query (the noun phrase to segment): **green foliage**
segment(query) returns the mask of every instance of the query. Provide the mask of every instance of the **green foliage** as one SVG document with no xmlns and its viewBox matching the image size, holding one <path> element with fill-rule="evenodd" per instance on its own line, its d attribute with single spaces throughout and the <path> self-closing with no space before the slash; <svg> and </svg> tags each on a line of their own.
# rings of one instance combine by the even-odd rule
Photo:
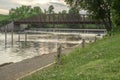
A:
<svg viewBox="0 0 120 80">
<path fill-rule="evenodd" d="M 95 18 L 93 19 L 102 20 L 103 21 L 105 26 L 108 31 L 111 31 L 112 30 L 112 26 L 111 17 L 112 19 L 111 14 L 111 5 L 113 1 L 114 0 L 65 0 L 66 2 L 72 6 L 73 6 L 79 9 L 84 9 L 85 10 Z"/>
<path fill-rule="evenodd" d="M 74 51 L 67 55 L 62 58 L 62 60 L 63 64 L 57 68 L 53 66 L 50 67 L 50 68 L 39 71 L 33 74 L 22 79 L 20 80 L 120 80 L 120 44 L 120 36 L 119 38 L 120 34 L 115 34 L 115 35 L 110 37 L 106 37 L 102 40 L 95 42 L 97 43 L 92 43 L 87 46 L 83 49 L 79 48 L 75 49 Z"/>
<path fill-rule="evenodd" d="M 54 6 L 52 5 L 50 5 L 48 9 L 48 14 L 53 14 L 54 12 Z"/>
<path fill-rule="evenodd" d="M 32 11 L 33 16 L 34 15 L 38 15 L 43 13 L 41 8 L 37 6 L 33 8 Z"/>
<path fill-rule="evenodd" d="M 4 15 L 0 14 L 0 21 L 5 20 L 8 16 L 9 15 Z"/>
<path fill-rule="evenodd" d="M 43 14 L 42 9 L 40 7 L 36 6 L 32 8 L 33 7 L 29 6 L 22 5 L 22 6 L 15 8 L 17 9 L 12 8 L 9 12 L 9 15 L 5 16 L 7 15 L 0 15 L 0 26 L 2 26 L 7 24 L 11 22 L 11 21 L 23 19 L 28 18 L 34 16 L 36 16 L 40 14 Z"/>
<path fill-rule="evenodd" d="M 61 14 L 62 13 L 63 14 L 67 14 L 67 11 L 66 10 L 62 10 Z"/>
<path fill-rule="evenodd" d="M 23 5 L 19 7 L 18 7 L 15 9 L 12 8 L 9 12 L 9 15 L 11 19 L 11 21 L 16 20 L 25 19 L 33 16 L 37 16 L 41 14 L 43 14 L 43 12 L 41 8 L 37 6 L 36 6 L 32 8 L 31 6 L 27 6 Z M 29 25 L 29 27 L 35 26 L 38 27 L 38 25 L 36 24 L 31 24 L 33 25 Z"/>
<path fill-rule="evenodd" d="M 119 8 L 120 4 L 120 0 L 114 0 L 113 4 L 112 5 L 113 18 L 113 20 L 115 27 L 115 31 L 120 31 L 120 6 Z"/>
<path fill-rule="evenodd" d="M 4 25 L 9 23 L 10 21 L 10 17 L 8 15 L 4 15 L 0 14 L 0 27 Z"/>
<path fill-rule="evenodd" d="M 20 7 L 18 7 L 15 9 L 12 8 L 9 12 L 9 14 L 12 20 L 16 20 L 23 19 L 37 15 L 42 14 L 43 13 L 40 7 L 37 6 L 32 8 L 31 6 L 27 6 L 23 5 Z"/>
<path fill-rule="evenodd" d="M 79 9 L 78 9 L 75 7 L 71 7 L 69 10 L 69 14 L 79 14 Z"/>
</svg>

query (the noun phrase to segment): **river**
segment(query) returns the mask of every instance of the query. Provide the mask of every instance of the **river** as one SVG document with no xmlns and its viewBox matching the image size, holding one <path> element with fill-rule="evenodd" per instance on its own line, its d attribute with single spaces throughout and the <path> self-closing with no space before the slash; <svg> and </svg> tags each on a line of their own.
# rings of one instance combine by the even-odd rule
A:
<svg viewBox="0 0 120 80">
<path fill-rule="evenodd" d="M 37 56 L 43 55 L 44 54 L 48 54 L 54 52 L 58 51 L 57 50 L 57 42 L 58 42 L 62 41 L 61 42 L 65 48 L 66 45 L 64 40 L 65 39 L 62 39 L 58 40 L 54 37 L 53 36 L 52 39 L 48 39 L 52 36 L 44 35 L 42 34 L 43 35 L 37 34 L 29 34 L 27 37 L 29 38 L 27 39 L 28 41 L 25 46 L 25 35 L 23 34 L 21 34 L 20 38 L 21 42 L 18 42 L 18 34 L 14 34 L 13 42 L 14 44 L 12 48 L 11 41 L 11 33 L 8 33 L 7 36 L 7 44 L 5 48 L 5 35 L 4 33 L 0 33 L 0 64 L 8 63 L 11 62 L 15 62 L 13 63 L 21 61 L 25 59 L 31 58 Z M 83 34 L 85 35 L 81 37 L 88 36 L 86 37 L 90 39 L 91 37 L 94 38 L 95 34 L 87 35 L 89 34 Z M 79 41 L 71 41 L 71 43 L 72 45 L 72 42 L 81 43 L 81 40 L 77 40 Z M 48 37 L 45 37 L 46 36 Z"/>
<path fill-rule="evenodd" d="M 28 58 L 33 58 L 31 57 L 38 56 L 44 54 L 46 54 L 54 52 L 56 48 L 56 44 L 55 43 L 41 42 L 27 42 L 26 46 L 24 42 L 21 42 L 20 45 L 18 41 L 17 43 L 18 39 L 18 35 L 16 34 L 14 34 L 14 44 L 12 48 L 11 41 L 11 34 L 7 34 L 7 44 L 5 49 L 5 34 L 0 34 L 0 64 L 12 62 L 18 62 Z M 24 35 L 21 35 L 21 40 L 24 39 Z"/>
</svg>

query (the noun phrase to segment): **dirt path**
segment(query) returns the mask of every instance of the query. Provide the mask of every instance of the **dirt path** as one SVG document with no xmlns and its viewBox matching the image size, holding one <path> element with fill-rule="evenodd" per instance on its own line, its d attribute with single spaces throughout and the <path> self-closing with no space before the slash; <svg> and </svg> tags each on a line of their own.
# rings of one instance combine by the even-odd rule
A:
<svg viewBox="0 0 120 80">
<path fill-rule="evenodd" d="M 30 59 L 25 60 L 17 63 L 8 65 L 3 67 L 0 67 L 0 80 L 15 80 L 20 77 L 29 73 L 33 71 L 43 67 L 54 62 L 56 53 L 52 53 L 50 54 L 44 55 L 35 57 Z M 75 48 L 69 48 L 71 49 L 67 49 L 62 52 L 64 53 L 68 53 L 74 49 Z"/>
</svg>

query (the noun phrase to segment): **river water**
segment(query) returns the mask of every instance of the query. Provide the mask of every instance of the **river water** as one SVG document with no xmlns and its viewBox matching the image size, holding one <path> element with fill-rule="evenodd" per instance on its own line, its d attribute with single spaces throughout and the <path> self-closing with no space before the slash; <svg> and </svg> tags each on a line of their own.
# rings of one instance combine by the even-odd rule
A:
<svg viewBox="0 0 120 80">
<path fill-rule="evenodd" d="M 24 41 L 19 43 L 18 40 L 18 35 L 16 34 L 14 34 L 14 44 L 12 48 L 11 41 L 11 34 L 7 34 L 7 44 L 5 49 L 5 34 L 0 34 L 0 64 L 12 62 L 17 62 L 21 61 L 25 59 L 31 58 L 35 56 L 39 56 L 43 54 L 48 54 L 56 51 L 56 43 L 42 42 L 27 42 L 25 46 L 25 42 Z M 21 37 L 21 40 L 24 40 L 24 35 L 19 36 Z"/>
<path fill-rule="evenodd" d="M 12 48 L 11 41 L 11 34 L 9 34 L 11 33 L 7 34 L 7 44 L 5 48 L 5 35 L 4 33 L 0 33 L 0 64 L 8 63 L 11 62 L 15 62 L 13 63 L 21 61 L 25 59 L 31 58 L 36 56 L 40 56 L 40 55 L 52 53 L 57 51 L 57 43 L 55 42 L 60 42 L 60 41 L 65 45 L 63 45 L 65 48 L 66 44 L 64 43 L 64 39 L 59 40 L 53 36 L 52 39 L 48 39 L 52 36 L 45 35 L 41 34 L 43 35 L 37 34 L 29 34 L 27 37 L 29 38 L 27 39 L 28 41 L 29 42 L 25 43 L 25 35 L 23 34 L 21 34 L 20 39 L 21 42 L 17 42 L 19 41 L 18 38 L 18 34 L 14 34 L 13 42 L 14 44 Z M 83 38 L 86 35 L 88 39 L 89 38 L 96 36 L 94 35 L 96 34 L 89 35 L 84 34 Z M 77 40 L 79 41 L 75 41 L 73 42 L 79 43 L 81 43 L 81 40 Z M 70 41 L 72 42 L 74 41 Z M 48 37 L 45 37 L 46 36 Z"/>
</svg>

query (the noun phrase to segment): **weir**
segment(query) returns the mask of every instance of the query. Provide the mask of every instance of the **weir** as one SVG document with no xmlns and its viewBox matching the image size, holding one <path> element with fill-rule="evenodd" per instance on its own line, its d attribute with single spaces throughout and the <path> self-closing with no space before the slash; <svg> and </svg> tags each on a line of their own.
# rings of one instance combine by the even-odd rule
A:
<svg viewBox="0 0 120 80">
<path fill-rule="evenodd" d="M 99 35 L 103 36 L 107 34 L 107 33 L 106 29 L 58 29 L 60 28 L 56 29 L 58 28 L 54 29 L 42 29 L 44 28 L 41 29 L 37 30 L 39 29 L 34 30 L 36 29 L 32 30 L 26 30 L 22 32 L 19 31 L 17 34 L 18 36 L 18 41 L 17 41 L 19 44 L 20 47 L 20 43 L 24 41 L 26 45 L 27 42 L 34 42 L 32 41 L 36 42 L 34 41 L 39 42 L 55 42 L 53 41 L 58 42 L 59 42 L 59 41 L 58 37 L 59 38 L 64 38 L 65 35 L 67 39 L 68 36 L 70 36 L 74 38 L 74 36 L 80 36 L 78 37 L 85 36 L 85 34 L 89 35 L 92 34 L 90 35 L 94 34 L 94 39 L 95 37 L 95 36 Z M 51 41 L 54 39 L 47 38 L 50 40 L 41 39 L 43 38 L 36 40 L 29 39 L 29 35 L 31 34 L 35 34 L 33 35 L 38 34 L 43 34 L 47 36 L 57 36 L 56 39 L 58 40 Z M 77 44 L 78 43 L 79 45 L 80 41 L 66 41 L 62 40 L 64 41 L 60 41 L 61 43 L 66 43 Z M 13 48 L 14 44 L 14 33 L 12 29 L 11 34 L 11 45 Z M 7 44 L 7 30 L 5 30 L 5 48 Z M 24 39 L 21 39 L 21 34 L 24 35 Z"/>
</svg>

